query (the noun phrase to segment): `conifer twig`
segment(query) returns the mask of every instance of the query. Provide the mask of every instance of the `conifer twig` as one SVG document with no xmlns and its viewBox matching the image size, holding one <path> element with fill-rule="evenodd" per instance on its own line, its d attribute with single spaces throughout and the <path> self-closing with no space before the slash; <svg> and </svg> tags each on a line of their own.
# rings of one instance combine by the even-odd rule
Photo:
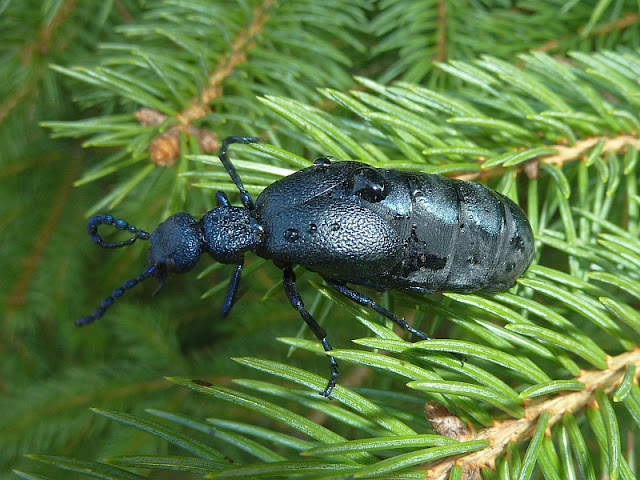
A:
<svg viewBox="0 0 640 480">
<path fill-rule="evenodd" d="M 80 166 L 80 160 L 79 156 L 75 156 L 68 164 L 67 171 L 55 197 L 56 201 L 49 203 L 51 207 L 47 221 L 43 223 L 42 228 L 34 236 L 38 241 L 34 244 L 30 255 L 24 258 L 22 273 L 15 282 L 15 286 L 12 292 L 9 296 L 9 307 L 5 314 L 8 318 L 19 306 L 23 306 L 26 301 L 26 294 L 33 278 L 33 274 L 41 260 L 45 250 L 49 245 L 51 237 L 54 234 L 62 216 L 69 196 L 73 187 L 73 182 L 77 176 L 77 173 Z"/>
<path fill-rule="evenodd" d="M 21 50 L 20 58 L 25 66 L 32 64 L 34 52 L 40 56 L 45 56 L 49 51 L 52 37 L 54 33 L 66 20 L 76 6 L 77 0 L 67 0 L 59 7 L 58 11 L 51 21 L 44 25 L 40 33 L 33 42 L 27 43 Z M 17 106 L 32 92 L 37 91 L 37 80 L 39 75 L 35 76 L 31 75 L 31 80 L 26 82 L 15 92 L 7 97 L 4 102 L 0 105 L 0 123 L 2 123 L 12 110 Z"/>
<path fill-rule="evenodd" d="M 448 33 L 447 24 L 447 4 L 445 0 L 438 0 L 437 4 L 438 10 L 438 23 L 440 30 L 437 38 L 436 49 L 436 54 L 433 61 L 440 62 L 444 62 L 447 58 L 447 37 Z"/>
<path fill-rule="evenodd" d="M 580 391 L 559 394 L 542 400 L 525 401 L 524 414 L 522 418 L 497 421 L 491 426 L 475 432 L 470 436 L 469 440 L 489 439 L 490 445 L 485 449 L 461 456 L 449 458 L 435 464 L 427 465 L 428 472 L 426 479 L 431 480 L 444 480 L 448 478 L 448 473 L 454 465 L 458 465 L 476 468 L 495 467 L 495 459 L 503 455 L 506 451 L 508 443 L 513 442 L 517 443 L 531 438 L 535 430 L 538 419 L 541 413 L 546 412 L 550 413 L 548 429 L 561 419 L 564 412 L 578 412 L 596 401 L 595 393 L 598 389 L 602 390 L 607 394 L 611 393 L 620 382 L 628 365 L 640 366 L 640 349 L 636 348 L 632 351 L 613 357 L 607 357 L 608 366 L 607 370 L 583 370 L 576 380 L 583 383 L 585 387 Z"/>
<path fill-rule="evenodd" d="M 254 44 L 253 38 L 263 30 L 265 24 L 269 18 L 268 10 L 274 2 L 274 0 L 264 0 L 263 4 L 258 6 L 254 11 L 254 17 L 249 27 L 240 31 L 235 41 L 231 47 L 231 51 L 229 56 L 221 58 L 215 69 L 209 76 L 209 81 L 207 86 L 202 92 L 201 98 L 193 100 L 187 108 L 176 116 L 182 125 L 186 125 L 202 117 L 208 113 L 210 102 L 222 95 L 222 84 L 225 79 L 230 76 L 236 66 L 244 62 L 246 59 L 247 52 Z"/>
<path fill-rule="evenodd" d="M 254 37 L 262 31 L 270 16 L 268 10 L 273 4 L 275 0 L 265 0 L 255 8 L 252 23 L 245 29 L 240 30 L 230 49 L 230 54 L 221 58 L 216 67 L 209 75 L 207 85 L 198 98 L 194 98 L 184 110 L 176 115 L 179 124 L 170 127 L 151 141 L 149 147 L 151 160 L 158 165 L 165 166 L 172 166 L 179 154 L 179 138 L 181 131 L 196 137 L 204 154 L 219 150 L 219 144 L 215 134 L 193 126 L 193 122 L 205 116 L 210 110 L 209 103 L 223 95 L 223 89 L 222 85 L 225 79 L 229 77 L 237 66 L 246 61 L 247 52 L 254 44 Z"/>
<path fill-rule="evenodd" d="M 568 146 L 559 144 L 548 146 L 557 150 L 557 154 L 542 157 L 529 161 L 529 163 L 537 161 L 552 164 L 557 166 L 561 166 L 565 163 L 585 157 L 588 151 L 592 148 L 600 141 L 604 142 L 602 150 L 602 154 L 607 152 L 614 153 L 619 153 L 629 145 L 634 147 L 640 150 L 640 137 L 632 135 L 620 135 L 615 137 L 600 136 L 587 138 L 577 141 L 574 145 Z M 455 178 L 463 180 L 475 180 L 479 179 L 486 180 L 490 178 L 504 174 L 505 168 L 501 166 L 498 166 L 481 171 L 466 174 L 456 175 Z M 513 167 L 513 171 L 518 172 L 525 169 L 525 165 Z"/>
<path fill-rule="evenodd" d="M 616 19 L 611 22 L 604 25 L 597 29 L 592 31 L 588 36 L 588 38 L 593 38 L 593 37 L 606 35 L 616 30 L 622 30 L 636 23 L 640 20 L 640 14 L 632 12 L 628 12 L 625 16 Z M 549 52 L 556 48 L 561 40 L 553 39 L 532 50 L 543 52 Z M 582 35 L 584 31 L 584 26 L 578 29 L 578 33 Z"/>
</svg>

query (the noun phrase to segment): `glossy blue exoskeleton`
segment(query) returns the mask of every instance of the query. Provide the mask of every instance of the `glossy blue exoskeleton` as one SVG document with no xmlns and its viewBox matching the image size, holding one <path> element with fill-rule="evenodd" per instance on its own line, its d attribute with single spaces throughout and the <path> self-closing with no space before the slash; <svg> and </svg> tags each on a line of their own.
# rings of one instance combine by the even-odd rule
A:
<svg viewBox="0 0 640 480">
<path fill-rule="evenodd" d="M 138 239 L 150 241 L 147 268 L 139 275 L 113 291 L 93 313 L 77 320 L 76 325 L 84 325 L 100 318 L 116 299 L 142 280 L 154 276 L 162 282 L 170 273 L 181 273 L 191 270 L 205 252 L 219 262 L 236 265 L 222 308 L 222 314 L 227 315 L 234 304 L 246 251 L 273 260 L 284 273 L 284 288 L 289 300 L 328 352 L 332 349 L 323 330 L 305 308 L 296 288 L 293 266 L 300 265 L 321 275 L 332 288 L 359 304 L 372 308 L 421 339 L 429 337 L 369 298 L 347 286 L 352 283 L 379 290 L 400 289 L 415 292 L 501 290 L 511 287 L 529 265 L 535 252 L 532 228 L 520 207 L 508 198 L 480 184 L 450 179 L 437 175 L 378 168 L 354 161 L 334 162 L 325 157 L 317 158 L 313 165 L 271 184 L 258 196 L 255 205 L 226 154 L 229 144 L 260 142 L 256 137 L 228 137 L 222 144 L 220 159 L 239 190 L 243 207 L 232 206 L 223 191 L 217 193 L 218 205 L 197 221 L 188 213 L 180 212 L 170 217 L 149 234 L 109 215 L 92 216 L 88 224 L 88 232 L 94 242 L 105 248 L 128 246 Z M 105 242 L 97 232 L 102 223 L 134 234 L 129 240 L 113 243 Z M 330 355 L 331 377 L 323 393 L 328 398 L 338 379 L 337 361 Z"/>
</svg>

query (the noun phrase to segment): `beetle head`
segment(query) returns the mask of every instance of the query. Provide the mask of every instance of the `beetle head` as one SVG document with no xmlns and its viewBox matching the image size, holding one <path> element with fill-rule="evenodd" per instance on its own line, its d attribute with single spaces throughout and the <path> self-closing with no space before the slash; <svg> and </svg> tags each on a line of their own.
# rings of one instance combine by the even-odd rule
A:
<svg viewBox="0 0 640 480">
<path fill-rule="evenodd" d="M 202 247 L 216 260 L 221 263 L 232 264 L 241 264 L 244 253 L 253 249 L 259 244 L 262 234 L 262 229 L 248 209 L 224 205 L 207 212 L 200 222 L 203 236 Z"/>
<path fill-rule="evenodd" d="M 185 212 L 180 212 L 173 215 L 163 222 L 151 233 L 150 238 L 151 245 L 148 251 L 148 267 L 155 266 L 157 271 L 153 274 L 162 281 L 166 276 L 172 273 L 184 273 L 195 267 L 199 260 L 202 249 L 202 235 L 199 225 L 191 215 Z"/>
<path fill-rule="evenodd" d="M 112 291 L 91 314 L 80 318 L 74 323 L 79 326 L 89 324 L 103 316 L 115 301 L 139 283 L 153 276 L 160 281 L 160 289 L 165 278 L 172 273 L 181 273 L 189 271 L 197 264 L 203 249 L 202 232 L 199 224 L 189 213 L 181 212 L 171 216 L 150 234 L 108 214 L 96 216 L 89 219 L 87 229 L 92 241 L 103 248 L 115 248 L 124 247 L 132 244 L 137 240 L 149 240 L 151 245 L 148 251 L 148 264 L 144 271 Z M 111 225 L 117 229 L 130 232 L 134 235 L 127 240 L 119 242 L 110 242 L 103 240 L 98 231 L 99 225 Z"/>
</svg>

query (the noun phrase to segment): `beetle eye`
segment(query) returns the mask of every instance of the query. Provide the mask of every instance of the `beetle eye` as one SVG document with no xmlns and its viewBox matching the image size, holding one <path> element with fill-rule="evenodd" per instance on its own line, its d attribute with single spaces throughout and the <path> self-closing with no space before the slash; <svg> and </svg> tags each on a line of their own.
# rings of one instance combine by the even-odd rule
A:
<svg viewBox="0 0 640 480">
<path fill-rule="evenodd" d="M 351 186 L 353 194 L 371 203 L 379 202 L 386 198 L 388 191 L 387 182 L 381 173 L 375 169 L 368 167 L 363 167 L 352 171 L 349 177 L 349 182 Z"/>
</svg>

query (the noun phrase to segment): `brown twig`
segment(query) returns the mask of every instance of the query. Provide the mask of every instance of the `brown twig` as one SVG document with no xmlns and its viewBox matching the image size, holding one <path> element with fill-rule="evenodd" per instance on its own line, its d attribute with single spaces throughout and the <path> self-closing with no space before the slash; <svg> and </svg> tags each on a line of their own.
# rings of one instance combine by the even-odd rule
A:
<svg viewBox="0 0 640 480">
<path fill-rule="evenodd" d="M 255 36 L 261 32 L 270 16 L 268 10 L 274 4 L 275 0 L 265 0 L 254 11 L 253 20 L 247 28 L 240 31 L 231 47 L 229 55 L 220 59 L 216 67 L 209 75 L 207 84 L 200 97 L 193 99 L 185 109 L 176 115 L 179 124 L 172 127 L 158 136 L 150 143 L 149 148 L 153 162 L 160 165 L 173 165 L 179 154 L 179 136 L 182 131 L 196 136 L 204 153 L 217 151 L 219 147 L 216 135 L 210 132 L 194 127 L 193 122 L 205 116 L 210 110 L 209 103 L 223 95 L 223 83 L 238 65 L 246 61 L 247 52 L 253 47 Z"/>
<path fill-rule="evenodd" d="M 439 32 L 436 44 L 436 54 L 434 57 L 434 61 L 439 62 L 444 62 L 447 58 L 447 37 L 448 33 L 447 12 L 447 4 L 446 0 L 438 0 L 437 5 L 437 9 L 438 13 L 437 22 L 439 26 Z"/>
<path fill-rule="evenodd" d="M 247 52 L 254 44 L 254 37 L 264 29 L 264 25 L 268 20 L 270 16 L 267 11 L 273 4 L 275 0 L 264 0 L 263 4 L 259 6 L 255 9 L 253 19 L 249 27 L 240 31 L 231 48 L 230 56 L 221 58 L 216 68 L 209 76 L 209 81 L 202 93 L 201 98 L 193 100 L 187 108 L 177 115 L 179 120 L 182 125 L 186 125 L 195 120 L 200 118 L 208 113 L 210 102 L 222 95 L 222 84 L 225 79 L 230 76 L 236 66 L 246 61 L 246 56 Z"/>
<path fill-rule="evenodd" d="M 640 14 L 633 12 L 628 12 L 626 15 L 600 27 L 600 28 L 593 30 L 588 36 L 588 38 L 592 38 L 598 36 L 607 34 L 615 30 L 621 30 L 630 26 L 637 22 L 640 18 Z M 557 39 L 553 39 L 532 50 L 543 52 L 547 52 L 557 48 L 561 40 Z M 581 34 L 584 32 L 584 27 L 580 27 L 577 32 Z"/>
<path fill-rule="evenodd" d="M 51 38 L 60 25 L 62 25 L 76 6 L 77 0 L 65 0 L 58 10 L 56 14 L 51 21 L 44 27 L 36 44 L 33 44 L 41 55 L 47 54 L 51 45 Z"/>
<path fill-rule="evenodd" d="M 592 370 L 584 371 L 575 379 L 585 384 L 585 388 L 581 391 L 558 394 L 546 399 L 534 400 L 525 405 L 523 418 L 497 421 L 491 426 L 480 430 L 471 435 L 469 440 L 489 440 L 489 446 L 482 450 L 428 465 L 426 479 L 431 480 L 447 480 L 449 471 L 456 465 L 465 466 L 487 467 L 494 468 L 495 459 L 505 454 L 509 442 L 518 443 L 531 438 L 536 427 L 540 414 L 547 411 L 550 415 L 548 429 L 561 420 L 564 413 L 580 411 L 594 402 L 596 390 L 601 389 L 607 394 L 611 393 L 620 382 L 628 365 L 640 366 L 640 348 L 614 357 L 608 357 L 608 368 L 604 370 Z"/>
<path fill-rule="evenodd" d="M 640 138 L 636 136 L 623 134 L 616 137 L 608 137 L 602 136 L 592 137 L 577 141 L 574 145 L 568 146 L 559 144 L 549 146 L 557 150 L 556 154 L 540 157 L 529 162 L 541 162 L 561 166 L 567 162 L 577 160 L 585 157 L 588 151 L 592 148 L 600 141 L 604 142 L 602 153 L 618 153 L 630 145 L 640 150 Z M 475 180 L 480 179 L 485 180 L 503 174 L 505 169 L 499 166 L 478 172 L 456 175 L 455 178 L 463 180 Z M 512 170 L 516 172 L 524 170 L 526 166 L 517 166 Z"/>
<path fill-rule="evenodd" d="M 26 301 L 26 294 L 33 279 L 33 275 L 43 256 L 46 248 L 49 246 L 51 237 L 56 231 L 68 199 L 73 187 L 73 182 L 76 177 L 80 164 L 80 157 L 76 155 L 68 164 L 67 171 L 62 181 L 61 181 L 59 190 L 53 201 L 48 203 L 51 207 L 47 220 L 43 224 L 41 229 L 32 237 L 38 240 L 33 246 L 31 253 L 24 261 L 22 272 L 16 281 L 13 291 L 9 296 L 8 302 L 9 306 L 5 315 L 7 318 L 12 315 L 16 308 L 23 305 Z"/>
</svg>

